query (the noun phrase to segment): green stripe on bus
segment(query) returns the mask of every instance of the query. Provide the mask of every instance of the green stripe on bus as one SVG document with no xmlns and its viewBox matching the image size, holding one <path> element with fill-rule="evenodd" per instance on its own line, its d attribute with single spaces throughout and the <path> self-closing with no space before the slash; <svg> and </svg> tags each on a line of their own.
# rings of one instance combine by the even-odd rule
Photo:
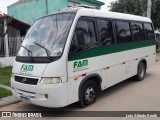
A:
<svg viewBox="0 0 160 120">
<path fill-rule="evenodd" d="M 78 54 L 69 58 L 68 60 L 71 61 L 81 59 L 93 57 L 98 56 L 109 54 L 123 51 L 130 50 L 138 48 L 150 46 L 155 45 L 155 40 L 147 40 L 149 41 L 145 41 L 135 42 L 127 44 L 115 45 L 103 47 L 101 47 L 90 49 L 81 53 Z"/>
</svg>

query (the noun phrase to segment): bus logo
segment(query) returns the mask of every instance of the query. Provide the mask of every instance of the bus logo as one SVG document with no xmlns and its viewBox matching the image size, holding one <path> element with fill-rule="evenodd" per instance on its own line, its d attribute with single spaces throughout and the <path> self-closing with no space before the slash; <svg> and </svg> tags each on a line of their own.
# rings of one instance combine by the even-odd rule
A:
<svg viewBox="0 0 160 120">
<path fill-rule="evenodd" d="M 26 83 L 27 81 L 27 79 L 25 78 L 23 78 L 22 83 Z"/>
<path fill-rule="evenodd" d="M 83 70 L 88 69 L 88 60 L 81 60 L 79 61 L 75 61 L 73 64 L 73 72 L 79 71 Z"/>
<path fill-rule="evenodd" d="M 32 72 L 34 68 L 34 66 L 33 65 L 29 65 L 23 64 L 21 67 L 21 71 L 25 71 L 28 72 L 26 71 L 30 72 L 28 71 Z"/>
</svg>

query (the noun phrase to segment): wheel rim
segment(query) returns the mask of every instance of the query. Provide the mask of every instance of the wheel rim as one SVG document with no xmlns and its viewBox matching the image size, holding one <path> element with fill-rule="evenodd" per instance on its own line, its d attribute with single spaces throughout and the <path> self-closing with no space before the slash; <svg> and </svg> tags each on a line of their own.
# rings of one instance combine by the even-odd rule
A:
<svg viewBox="0 0 160 120">
<path fill-rule="evenodd" d="M 143 78 L 145 73 L 145 68 L 144 64 L 140 64 L 139 70 L 138 73 L 141 78 Z"/>
<path fill-rule="evenodd" d="M 94 102 L 95 96 L 95 91 L 93 87 L 92 86 L 88 86 L 90 87 L 87 87 L 85 94 L 85 100 L 86 104 L 88 104 L 92 102 L 93 100 Z"/>
</svg>

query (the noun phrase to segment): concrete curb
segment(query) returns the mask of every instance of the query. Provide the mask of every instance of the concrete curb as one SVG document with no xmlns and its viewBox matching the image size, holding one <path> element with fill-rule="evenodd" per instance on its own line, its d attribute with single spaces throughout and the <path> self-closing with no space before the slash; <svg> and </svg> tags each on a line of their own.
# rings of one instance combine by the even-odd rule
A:
<svg viewBox="0 0 160 120">
<path fill-rule="evenodd" d="M 11 87 L 0 84 L 0 88 L 1 86 L 3 88 L 11 91 Z"/>
<path fill-rule="evenodd" d="M 18 98 L 16 98 L 16 97 L 12 95 L 13 96 L 10 96 L 3 98 L 0 99 L 0 107 L 11 104 L 18 102 L 19 102 Z M 1 86 L 3 88 L 11 91 L 11 88 L 7 86 L 0 84 L 0 88 Z"/>
<path fill-rule="evenodd" d="M 15 103 L 19 102 L 18 98 L 16 98 L 16 97 L 12 95 L 13 96 L 10 96 L 3 98 L 0 99 L 0 107 L 4 106 Z"/>
</svg>

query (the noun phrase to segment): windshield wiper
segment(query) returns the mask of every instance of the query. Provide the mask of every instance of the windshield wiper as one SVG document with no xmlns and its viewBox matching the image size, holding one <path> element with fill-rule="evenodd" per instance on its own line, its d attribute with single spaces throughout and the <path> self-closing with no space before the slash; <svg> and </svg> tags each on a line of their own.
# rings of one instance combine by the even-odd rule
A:
<svg viewBox="0 0 160 120">
<path fill-rule="evenodd" d="M 28 56 L 31 61 L 31 56 L 33 56 L 32 51 L 25 47 L 26 46 L 20 46 L 22 47 L 28 51 Z"/>
<path fill-rule="evenodd" d="M 46 53 L 48 58 L 50 59 L 50 51 L 48 49 L 41 45 L 35 42 L 32 42 L 35 44 L 44 49 Z"/>
</svg>

